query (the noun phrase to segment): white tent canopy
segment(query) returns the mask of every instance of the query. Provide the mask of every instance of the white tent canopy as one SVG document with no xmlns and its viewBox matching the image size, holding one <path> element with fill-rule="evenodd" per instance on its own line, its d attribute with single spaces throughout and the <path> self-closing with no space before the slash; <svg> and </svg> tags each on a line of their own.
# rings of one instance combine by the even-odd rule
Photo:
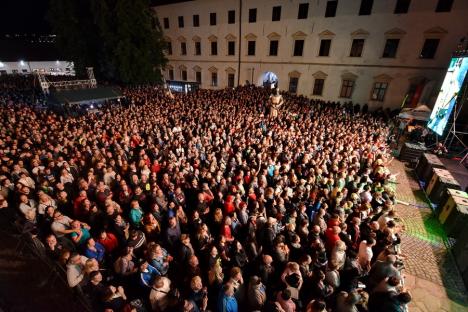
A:
<svg viewBox="0 0 468 312">
<path fill-rule="evenodd" d="M 428 121 L 432 110 L 427 106 L 423 104 L 420 105 L 414 108 L 406 108 L 402 110 L 398 116 L 399 118 L 406 119 L 413 119 L 421 121 Z"/>
</svg>

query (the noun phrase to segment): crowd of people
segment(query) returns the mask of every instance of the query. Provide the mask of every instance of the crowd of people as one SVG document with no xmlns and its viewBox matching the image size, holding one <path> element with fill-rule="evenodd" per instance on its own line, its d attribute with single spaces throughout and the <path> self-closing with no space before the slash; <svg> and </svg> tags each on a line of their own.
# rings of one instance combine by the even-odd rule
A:
<svg viewBox="0 0 468 312">
<path fill-rule="evenodd" d="M 42 244 L 48 256 L 65 268 L 69 287 L 87 297 L 94 311 L 217 311 L 222 312 L 255 311 L 315 312 L 328 311 L 348 312 L 355 311 L 405 311 L 411 296 L 403 284 L 399 231 L 401 227 L 394 209 L 396 201 L 388 165 L 392 161 L 385 142 L 390 131 L 383 119 L 370 113 L 356 112 L 352 107 L 283 93 L 284 103 L 274 116 L 268 113 L 270 90 L 249 86 L 220 90 L 202 90 L 170 97 L 159 87 L 141 86 L 123 89 L 129 106 L 108 105 L 99 112 L 70 117 L 34 108 L 25 100 L 9 92 L 0 94 L 0 216 L 18 224 Z"/>
</svg>

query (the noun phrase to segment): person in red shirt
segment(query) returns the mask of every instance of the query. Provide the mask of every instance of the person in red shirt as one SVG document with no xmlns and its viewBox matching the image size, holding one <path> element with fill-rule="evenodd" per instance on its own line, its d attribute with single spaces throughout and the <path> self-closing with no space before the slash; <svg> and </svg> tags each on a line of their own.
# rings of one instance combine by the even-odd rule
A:
<svg viewBox="0 0 468 312">
<path fill-rule="evenodd" d="M 223 227 L 221 230 L 221 235 L 224 236 L 227 242 L 232 242 L 234 239 L 233 235 L 232 237 L 232 232 L 231 227 L 232 221 L 230 217 L 228 216 L 226 216 L 224 220 Z"/>
<path fill-rule="evenodd" d="M 339 234 L 341 231 L 340 227 L 338 226 L 332 226 L 334 227 L 329 227 L 325 232 L 326 243 L 326 247 L 327 251 L 331 252 L 331 251 L 336 244 L 336 242 L 341 240 L 339 236 Z"/>
<path fill-rule="evenodd" d="M 100 236 L 98 242 L 102 244 L 104 247 L 107 254 L 111 254 L 118 246 L 118 241 L 115 235 L 109 232 L 107 232 L 105 230 L 101 231 Z"/>
<path fill-rule="evenodd" d="M 233 213 L 235 210 L 234 200 L 234 196 L 230 195 L 228 195 L 224 204 L 224 211 L 226 215 Z"/>
</svg>

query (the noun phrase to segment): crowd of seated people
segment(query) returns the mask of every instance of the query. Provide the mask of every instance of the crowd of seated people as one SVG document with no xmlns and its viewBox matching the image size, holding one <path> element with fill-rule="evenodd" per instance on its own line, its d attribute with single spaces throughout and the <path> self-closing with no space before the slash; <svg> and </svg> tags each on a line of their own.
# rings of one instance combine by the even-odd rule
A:
<svg viewBox="0 0 468 312">
<path fill-rule="evenodd" d="M 284 93 L 285 102 L 276 118 L 268 115 L 268 90 L 250 86 L 215 91 L 205 90 L 167 97 L 161 88 L 143 86 L 123 89 L 131 106 L 108 105 L 98 114 L 64 117 L 45 110 L 38 111 L 6 94 L 0 97 L 0 217 L 17 222 L 42 241 L 47 255 L 65 268 L 69 287 L 86 295 L 94 311 L 215 311 L 226 312 L 249 311 L 339 311 L 405 311 L 411 296 L 404 286 L 401 272 L 400 223 L 394 209 L 396 201 L 388 165 L 391 160 L 385 143 L 389 129 L 381 119 L 369 113 L 358 113 L 337 103 L 328 103 Z"/>
</svg>

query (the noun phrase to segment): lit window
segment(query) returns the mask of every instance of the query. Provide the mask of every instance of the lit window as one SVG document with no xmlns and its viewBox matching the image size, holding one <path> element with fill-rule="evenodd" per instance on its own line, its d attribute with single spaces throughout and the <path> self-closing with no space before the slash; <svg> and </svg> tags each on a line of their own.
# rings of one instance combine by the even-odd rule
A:
<svg viewBox="0 0 468 312">
<path fill-rule="evenodd" d="M 376 82 L 374 85 L 372 92 L 371 99 L 375 101 L 384 101 L 385 96 L 387 88 L 388 88 L 388 83 L 380 82 Z"/>
</svg>

